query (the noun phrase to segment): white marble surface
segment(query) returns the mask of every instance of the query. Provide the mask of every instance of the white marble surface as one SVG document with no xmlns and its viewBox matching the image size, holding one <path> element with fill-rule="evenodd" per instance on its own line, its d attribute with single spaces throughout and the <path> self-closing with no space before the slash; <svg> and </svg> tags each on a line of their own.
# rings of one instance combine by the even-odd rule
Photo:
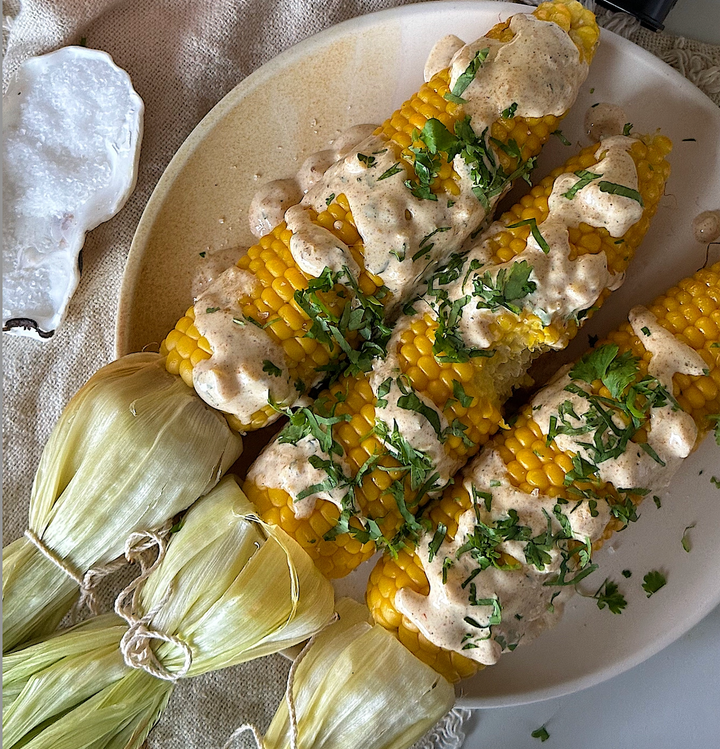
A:
<svg viewBox="0 0 720 749">
<path fill-rule="evenodd" d="M 665 22 L 665 32 L 715 44 L 720 44 L 720 0 L 679 0 L 675 6 L 668 15 Z"/>
<path fill-rule="evenodd" d="M 720 746 L 720 711 L 718 705 L 720 690 L 720 606 L 675 643 L 630 671 L 589 689 L 564 697 L 517 707 L 475 711 L 467 724 L 466 749 L 538 749 L 541 745 L 550 749 L 667 749 L 673 747 L 694 747 L 708 749 Z M 531 732 L 545 724 L 550 737 L 544 744 L 531 736 Z"/>
</svg>

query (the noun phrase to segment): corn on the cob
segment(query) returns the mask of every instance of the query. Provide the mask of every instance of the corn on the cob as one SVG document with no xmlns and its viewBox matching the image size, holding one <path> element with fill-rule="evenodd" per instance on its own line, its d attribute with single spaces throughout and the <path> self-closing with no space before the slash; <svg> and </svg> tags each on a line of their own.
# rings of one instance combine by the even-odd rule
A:
<svg viewBox="0 0 720 749">
<path fill-rule="evenodd" d="M 405 523 L 413 524 L 412 513 L 492 436 L 501 422 L 501 402 L 521 380 L 531 358 L 551 348 L 563 347 L 576 332 L 579 317 L 543 319 L 531 310 L 499 307 L 490 321 L 487 349 L 495 350 L 492 357 L 459 354 L 457 348 L 438 346 L 440 324 L 445 324 L 445 340 L 453 334 L 452 325 L 438 308 L 438 284 L 465 277 L 470 287 L 481 274 L 472 257 L 483 256 L 496 267 L 527 249 L 530 225 L 516 226 L 518 220 L 535 221 L 534 230 L 543 227 L 549 215 L 548 200 L 555 184 L 568 173 L 586 172 L 599 162 L 604 152 L 597 144 L 586 148 L 542 181 L 492 228 L 477 253 L 455 258 L 454 264 L 431 277 L 427 293 L 414 307 L 426 302 L 431 310 L 402 317 L 388 346 L 387 361 L 392 361 L 409 398 L 417 398 L 414 411 L 426 406 L 441 413 L 448 426 L 441 432 L 447 475 L 435 464 L 405 450 L 401 440 L 388 447 L 388 436 L 376 422 L 384 416 L 377 408 L 378 372 L 385 371 L 377 359 L 372 373 L 345 377 L 318 398 L 313 413 L 331 421 L 327 445 L 334 444 L 334 452 L 344 457 L 348 508 L 321 497 L 310 514 L 296 512 L 297 493 L 289 491 L 281 475 L 296 472 L 297 466 L 283 464 L 284 448 L 274 442 L 252 469 L 243 488 L 267 521 L 281 526 L 302 544 L 329 577 L 342 577 L 371 556 L 378 541 L 388 543 Z M 648 227 L 670 169 L 665 159 L 671 145 L 665 137 L 657 135 L 626 143 L 638 174 L 638 189 L 645 209 L 619 240 L 605 228 L 582 223 L 568 230 L 570 256 L 603 255 L 612 274 L 622 274 Z M 591 305 L 598 307 L 610 292 L 600 282 Z M 446 310 L 464 293 L 456 288 L 443 303 Z M 270 480 L 262 475 L 271 464 L 274 470 Z M 307 494 L 310 483 L 295 485 Z M 445 477 L 432 482 L 435 470 Z M 370 518 L 369 526 L 359 518 Z"/>
<path fill-rule="evenodd" d="M 359 344 L 362 337 L 351 325 L 343 344 L 338 344 L 337 336 L 316 336 L 312 331 L 317 318 L 297 299 L 313 285 L 313 275 L 301 269 L 289 249 L 293 233 L 284 221 L 250 250 L 237 264 L 253 283 L 229 302 L 241 320 L 248 320 L 265 328 L 267 336 L 287 364 L 282 390 L 279 376 L 266 376 L 270 393 L 288 406 L 320 380 L 328 364 Z M 380 126 L 373 135 L 390 154 L 382 157 L 396 162 L 388 172 L 408 175 L 408 187 L 426 180 L 425 203 L 450 207 L 462 190 L 468 191 L 447 152 L 433 149 L 424 130 L 431 122 L 452 132 L 464 119 L 464 100 L 450 92 L 451 68 L 439 72 Z M 337 322 L 347 304 L 356 305 L 359 291 L 366 300 L 376 298 L 381 304 L 374 305 L 376 316 L 382 318 L 382 305 L 403 303 L 411 292 L 410 283 L 390 285 L 389 293 L 383 272 L 373 273 L 366 266 L 366 250 L 345 194 L 330 194 L 320 210 L 307 209 L 310 221 L 347 245 L 358 270 L 356 287 L 336 277 L 316 294 L 321 318 Z M 531 164 L 563 115 L 547 114 L 541 117 L 501 116 L 489 125 L 487 147 L 491 159 L 497 162 L 499 175 L 516 175 Z M 166 355 L 168 372 L 179 374 L 188 385 L 193 387 L 197 365 L 213 356 L 213 346 L 197 328 L 197 307 L 190 307 L 161 345 L 161 354 Z M 471 218 L 425 247 L 427 254 L 414 245 L 404 248 L 402 257 L 407 256 L 403 272 L 410 280 L 423 272 L 421 267 L 448 257 L 483 220 L 509 184 L 507 179 L 501 188 L 492 191 L 471 209 Z M 555 23 L 568 34 L 579 53 L 580 67 L 591 61 L 600 35 L 592 13 L 573 0 L 554 0 L 541 5 L 533 14 L 539 20 Z M 277 417 L 277 411 L 267 404 L 259 404 L 257 410 L 240 419 L 229 413 L 230 426 L 242 431 L 258 429 Z M 485 37 L 492 43 L 508 44 L 515 36 L 510 19 L 494 27 Z M 428 177 L 426 165 L 421 173 L 418 152 L 427 152 L 430 145 L 434 164 Z M 434 221 L 434 226 L 460 221 L 446 218 Z M 381 158 L 361 154 L 368 165 Z"/>
<path fill-rule="evenodd" d="M 446 490 L 443 496 L 428 512 L 433 532 L 442 527 L 447 529 L 447 539 L 455 539 L 461 515 L 482 501 L 475 492 L 489 487 L 477 485 L 473 478 L 478 465 L 494 453 L 509 484 L 524 494 L 539 493 L 533 500 L 539 502 L 545 497 L 560 503 L 574 503 L 589 497 L 596 503 L 606 499 L 609 509 L 606 524 L 592 545 L 595 550 L 614 532 L 636 518 L 634 508 L 647 492 L 634 485 L 635 491 L 602 479 L 596 466 L 581 461 L 582 455 L 561 447 L 536 420 L 538 413 L 531 403 L 523 408 L 513 427 L 496 435 L 476 461 L 465 470 L 465 478 Z M 697 426 L 698 440 L 712 425 L 710 417 L 720 411 L 720 268 L 719 263 L 684 280 L 656 300 L 649 308 L 663 330 L 669 331 L 677 342 L 690 347 L 689 360 L 697 353 L 704 365 L 702 374 L 675 373 L 672 379 L 672 394 L 681 408 Z M 397 609 L 396 593 L 405 588 L 426 596 L 430 589 L 421 559 L 413 547 L 400 551 L 396 558 L 386 553 L 371 574 L 367 595 L 368 604 L 375 620 L 393 632 L 416 655 L 452 681 L 474 674 L 481 665 L 456 651 L 441 648 L 429 641 L 412 621 Z M 651 354 L 652 340 L 663 333 L 646 325 L 635 309 L 632 314 L 633 324 L 626 322 L 595 346 L 594 355 L 615 354 L 614 361 L 630 367 L 630 378 L 620 385 L 622 395 L 634 383 L 640 383 L 637 402 L 648 404 L 650 396 L 642 396 L 642 382 L 648 380 L 648 368 L 656 354 Z M 607 387 L 618 388 L 606 377 L 593 379 L 595 372 L 586 373 L 573 369 L 570 375 L 585 377 L 585 391 L 605 405 L 620 396 Z M 651 433 L 651 409 L 663 404 L 646 408 L 635 425 L 630 445 L 647 445 Z M 675 466 L 669 462 L 667 470 L 652 459 L 648 450 L 647 460 L 655 473 L 670 475 Z M 518 560 L 504 555 L 500 560 L 511 565 Z M 559 435 L 561 416 L 551 424 Z M 542 394 L 534 402 L 536 410 L 541 408 Z M 580 363 L 592 363 L 589 354 Z M 567 379 L 559 378 L 558 389 Z"/>
</svg>

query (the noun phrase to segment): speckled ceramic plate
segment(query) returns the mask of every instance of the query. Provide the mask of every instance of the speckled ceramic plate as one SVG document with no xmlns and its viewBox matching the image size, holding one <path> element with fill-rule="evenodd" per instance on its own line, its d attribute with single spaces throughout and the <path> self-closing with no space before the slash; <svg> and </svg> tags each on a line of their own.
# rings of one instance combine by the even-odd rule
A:
<svg viewBox="0 0 720 749">
<path fill-rule="evenodd" d="M 282 54 L 244 80 L 209 113 L 181 147 L 158 184 L 138 227 L 127 265 L 118 314 L 117 351 L 121 355 L 161 340 L 191 301 L 190 282 L 200 252 L 251 244 L 246 211 L 258 183 L 291 174 L 307 154 L 322 148 L 349 125 L 380 121 L 420 85 L 426 55 L 438 38 L 450 32 L 470 41 L 513 12 L 528 12 L 527 6 L 480 2 L 443 2 L 408 6 L 352 20 L 311 38 Z M 602 567 L 584 583 L 593 592 L 607 575 L 619 581 L 629 606 L 619 617 L 598 609 L 593 600 L 576 597 L 558 628 L 459 686 L 460 704 L 482 707 L 517 704 L 556 696 L 590 686 L 634 666 L 674 641 L 720 602 L 720 557 L 715 549 L 720 524 L 720 491 L 709 482 L 713 473 L 720 477 L 720 450 L 710 438 L 682 467 L 658 510 L 651 500 L 643 506 L 641 521 L 622 533 L 597 557 Z M 704 264 L 709 249 L 694 241 L 690 222 L 699 211 L 720 208 L 720 110 L 684 78 L 650 54 L 618 36 L 603 31 L 601 47 L 573 111 L 561 126 L 573 144 L 583 143 L 582 126 L 585 110 L 596 101 L 620 103 L 638 132 L 660 129 L 675 141 L 672 176 L 654 222 L 623 287 L 593 320 L 591 332 L 605 332 L 624 318 L 632 304 L 647 301 Z M 573 151 L 554 139 L 544 150 L 538 169 L 542 175 Z M 667 574 L 668 585 L 649 600 L 640 586 L 645 572 L 659 568 Z M 370 566 L 366 565 L 337 587 L 361 598 Z M 692 523 L 690 554 L 680 545 L 684 529 Z M 588 343 L 584 334 L 566 356 L 577 355 Z M 630 580 L 620 576 L 623 568 L 633 571 Z"/>
</svg>

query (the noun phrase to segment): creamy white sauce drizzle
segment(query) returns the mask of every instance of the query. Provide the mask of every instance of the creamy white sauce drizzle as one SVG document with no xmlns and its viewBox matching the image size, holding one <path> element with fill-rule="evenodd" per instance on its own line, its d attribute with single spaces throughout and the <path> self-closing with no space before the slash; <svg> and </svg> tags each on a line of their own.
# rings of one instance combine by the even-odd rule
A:
<svg viewBox="0 0 720 749">
<path fill-rule="evenodd" d="M 191 287 L 191 291 L 193 299 L 197 299 L 199 295 L 203 292 L 225 271 L 232 265 L 236 263 L 241 256 L 245 254 L 245 250 L 240 248 L 235 247 L 213 251 L 207 250 L 201 256 L 194 275 Z"/>
<path fill-rule="evenodd" d="M 329 195 L 345 193 L 365 248 L 365 265 L 369 271 L 381 277 L 386 286 L 398 297 L 400 292 L 405 298 L 422 276 L 425 269 L 447 255 L 450 249 L 459 247 L 487 215 L 473 192 L 470 169 L 460 156 L 454 158 L 454 167 L 459 177 L 460 194 L 449 208 L 445 198 L 434 201 L 415 198 L 403 183 L 408 176 L 405 168 L 383 180 L 378 179 L 400 161 L 392 145 L 381 135 L 371 135 L 348 152 L 346 157 L 332 166 L 308 193 L 302 203 L 321 211 Z M 463 94 L 465 112 L 470 115 L 473 129 L 479 135 L 507 109 L 516 102 L 518 115 L 534 117 L 565 112 L 573 102 L 580 84 L 587 74 L 587 65 L 579 61 L 579 53 L 569 36 L 555 24 L 521 14 L 512 18 L 511 26 L 516 36 L 507 44 L 483 38 L 458 50 L 452 61 L 453 84 L 465 70 L 478 49 L 490 48 L 490 55 Z M 376 160 L 371 167 L 358 158 L 358 153 Z M 412 260 L 423 242 L 429 251 Z M 438 227 L 448 228 L 425 240 Z"/>
<path fill-rule="evenodd" d="M 217 278 L 195 303 L 195 324 L 200 334 L 207 339 L 213 352 L 211 357 L 198 363 L 193 369 L 193 384 L 200 397 L 211 406 L 236 416 L 244 423 L 249 423 L 251 415 L 267 404 L 269 396 L 280 402 L 285 402 L 295 390 L 290 379 L 284 349 L 271 338 L 268 332 L 246 321 L 239 304 L 240 298 L 257 292 L 258 281 L 252 273 L 232 266 Z M 268 361 L 281 371 L 277 377 L 263 370 Z"/>
<path fill-rule="evenodd" d="M 694 235 L 696 240 L 701 243 L 705 244 L 713 242 L 720 238 L 720 211 L 706 211 L 699 214 L 694 218 L 692 226 Z"/>
<path fill-rule="evenodd" d="M 610 136 L 622 134 L 625 125 L 628 121 L 627 117 L 623 109 L 617 105 L 609 103 L 602 102 L 588 108 L 585 114 L 584 121 L 585 131 L 592 141 L 597 141 Z"/>
<path fill-rule="evenodd" d="M 355 279 L 360 275 L 360 269 L 353 257 L 348 246 L 327 229 L 313 222 L 307 208 L 302 205 L 294 205 L 285 214 L 285 220 L 289 229 L 293 232 L 290 242 L 290 251 L 299 268 L 310 276 L 319 277 L 327 266 L 334 274 L 339 272 L 346 267 Z"/>
<path fill-rule="evenodd" d="M 555 23 L 542 21 L 529 14 L 517 14 L 510 20 L 510 27 L 515 35 L 509 43 L 503 44 L 496 40 L 483 38 L 461 48 L 453 58 L 451 73 L 451 90 L 479 50 L 488 49 L 489 53 L 484 65 L 462 95 L 467 101 L 464 108 L 474 122 L 491 123 L 497 115 L 512 105 L 517 104 L 516 116 L 541 117 L 548 114 L 560 115 L 567 111 L 574 101 L 578 88 L 587 76 L 588 65 L 580 61 L 578 49 L 567 34 Z"/>
<path fill-rule="evenodd" d="M 459 467 L 458 463 L 450 458 L 437 432 L 426 416 L 415 411 L 400 407 L 397 401 L 404 395 L 396 381 L 401 373 L 398 353 L 401 335 L 413 322 L 416 318 L 412 317 L 404 319 L 397 325 L 388 344 L 386 358 L 375 358 L 369 381 L 374 394 L 378 399 L 380 386 L 388 379 L 392 380 L 389 392 L 381 398 L 387 402 L 384 407 L 376 406 L 376 419 L 382 420 L 392 433 L 395 426 L 412 447 L 426 455 L 432 463 L 434 472 L 440 474 L 437 483 L 439 487 L 446 485 Z M 424 406 L 432 410 L 437 414 L 441 433 L 448 427 L 448 422 L 443 412 L 431 400 L 421 393 L 414 391 Z M 439 488 L 433 495 L 439 493 Z"/>
<path fill-rule="evenodd" d="M 438 40 L 431 50 L 427 58 L 424 70 L 424 78 L 425 82 L 429 82 L 436 74 L 449 67 L 453 57 L 461 48 L 465 46 L 465 42 L 453 34 L 450 34 Z"/>
<path fill-rule="evenodd" d="M 486 212 L 472 190 L 471 169 L 459 155 L 453 160 L 460 194 L 449 201 L 443 193 L 438 200 L 417 199 L 404 183 L 409 174 L 395 147 L 383 134 L 371 135 L 369 125 L 349 131 L 334 144 L 333 153 L 321 152 L 307 160 L 295 182 L 306 194 L 301 203 L 287 208 L 283 216 L 294 233 L 290 249 L 298 265 L 309 274 L 318 277 L 326 266 L 337 272 L 345 265 L 356 277 L 360 272 L 347 247 L 326 230 L 310 222 L 306 207 L 322 212 L 335 195 L 345 194 L 364 245 L 364 264 L 368 271 L 379 276 L 393 295 L 392 304 L 399 305 L 411 295 L 429 267 L 459 247 L 486 218 Z M 458 50 L 452 61 L 453 84 L 464 71 L 478 49 L 490 48 L 490 54 L 463 94 L 465 112 L 472 116 L 472 126 L 479 137 L 508 108 L 517 103 L 516 115 L 531 117 L 564 113 L 571 105 L 588 71 L 570 37 L 558 25 L 521 14 L 510 20 L 515 37 L 507 44 L 483 38 Z M 250 415 L 261 406 L 261 391 L 281 401 L 291 393 L 285 361 L 265 332 L 232 328 L 232 314 L 223 310 L 221 317 L 200 316 L 200 324 L 206 332 L 216 354 L 197 368 L 195 377 L 204 397 L 222 410 Z M 279 219 L 283 209 L 298 198 L 299 192 L 291 182 L 268 187 L 252 205 L 252 230 L 263 233 Z M 262 376 L 250 383 L 260 366 L 258 360 L 268 359 L 282 369 L 281 378 Z M 214 306 L 231 308 L 233 303 L 218 299 Z M 245 363 L 232 363 L 241 350 Z M 497 194 L 490 200 L 493 205 L 503 195 Z"/>
<path fill-rule="evenodd" d="M 288 208 L 300 202 L 304 193 L 295 179 L 280 179 L 265 183 L 254 195 L 249 208 L 248 217 L 252 233 L 259 238 L 269 233 L 284 220 L 285 213 Z"/>
<path fill-rule="evenodd" d="M 418 546 L 417 553 L 430 584 L 430 594 L 425 596 L 403 588 L 395 596 L 395 607 L 416 625 L 429 640 L 440 647 L 456 651 L 473 660 L 488 665 L 496 663 L 505 645 L 526 644 L 561 618 L 564 603 L 572 593 L 572 586 L 549 586 L 544 584 L 558 574 L 562 558 L 559 548 L 553 547 L 549 552 L 551 559 L 542 570 L 525 560 L 525 543 L 513 540 L 501 542 L 497 548 L 515 558 L 521 565 L 520 569 L 508 571 L 489 567 L 472 577 L 476 600 L 497 599 L 501 609 L 501 621 L 490 628 L 479 630 L 466 621 L 466 616 L 487 627 L 493 608 L 488 605 L 479 606 L 471 603 L 469 584 L 462 585 L 479 565 L 468 553 L 456 557 L 457 552 L 473 533 L 476 520 L 475 509 L 470 509 L 461 515 L 455 539 L 442 543 L 433 559 L 429 561 L 429 536 Z M 472 487 L 492 495 L 489 511 L 482 500 L 477 510 L 481 521 L 490 526 L 507 518 L 510 510 L 518 512 L 518 525 L 530 527 L 533 537 L 545 532 L 550 516 L 552 532 L 558 533 L 561 527 L 554 513 L 558 500 L 538 493 L 526 494 L 512 485 L 501 457 L 494 449 L 482 454 L 466 473 L 464 484 L 470 493 Z M 562 514 L 567 518 L 574 538 L 584 543 L 599 539 L 610 517 L 608 503 L 599 500 L 594 518 L 586 502 L 579 505 L 560 505 Z M 455 561 L 447 571 L 447 582 L 443 584 L 443 565 L 446 557 Z M 476 647 L 464 648 L 469 643 Z"/>
<path fill-rule="evenodd" d="M 473 508 L 461 515 L 455 540 L 442 542 L 433 560 L 429 562 L 430 536 L 426 536 L 416 549 L 431 588 L 427 597 L 405 588 L 396 593 L 395 605 L 432 643 L 487 665 L 497 662 L 504 645 L 525 644 L 556 622 L 574 587 L 545 585 L 559 570 L 562 556 L 557 546 L 549 550 L 550 561 L 542 571 L 525 559 L 525 542 L 505 539 L 497 547 L 523 564 L 521 570 L 503 571 L 490 567 L 472 577 L 476 600 L 497 599 L 501 608 L 502 620 L 489 628 L 492 606 L 471 604 L 467 579 L 478 566 L 468 553 L 456 559 L 456 554 L 472 533 L 477 519 Z M 518 513 L 518 525 L 529 527 L 534 537 L 544 532 L 550 517 L 553 535 L 561 527 L 555 515 L 556 505 L 568 520 L 572 537 L 586 544 L 598 541 L 612 516 L 607 501 L 598 498 L 592 512 L 589 502 L 561 504 L 537 491 L 527 494 L 512 486 L 502 457 L 493 449 L 482 454 L 466 471 L 465 486 L 469 493 L 473 488 L 492 495 L 490 510 L 480 498 L 479 519 L 488 526 L 507 517 L 512 508 Z M 622 456 L 599 463 L 598 476 L 619 489 L 632 487 L 655 491 L 664 488 L 697 441 L 697 429 L 690 415 L 669 405 L 651 409 L 648 442 L 665 465 L 661 465 L 631 440 Z M 662 327 L 652 313 L 643 307 L 635 307 L 628 316 L 633 330 L 651 354 L 648 370 L 671 394 L 673 374 L 701 375 L 706 365 L 699 354 Z M 557 415 L 562 404 L 569 400 L 579 420 L 568 417 L 569 426 L 580 426 L 589 404 L 583 396 L 564 390 L 570 382 L 570 364 L 532 400 L 533 418 L 545 434 L 549 433 L 551 416 Z M 577 436 L 561 434 L 554 437 L 559 449 L 592 458 L 579 442 L 593 443 L 593 432 Z M 447 582 L 443 584 L 443 565 L 446 557 L 456 560 L 446 572 Z M 479 630 L 466 620 L 467 616 L 486 629 Z M 466 650 L 468 642 L 477 646 Z"/>
<path fill-rule="evenodd" d="M 601 191 L 598 184 L 606 181 L 636 190 L 638 186 L 637 170 L 628 150 L 635 141 L 621 135 L 601 141 L 595 154 L 601 160 L 590 170 L 599 176 L 577 191 L 571 199 L 563 196 L 581 180 L 573 173 L 563 174 L 556 179 L 548 202 L 549 212 L 545 221 L 537 227 L 551 249 L 546 255 L 532 234 L 528 237 L 527 248 L 509 262 L 491 266 L 486 265 L 490 253 L 488 238 L 469 253 L 468 262 L 475 260 L 483 264 L 475 275 L 489 274 L 495 280 L 502 269 L 509 272 L 515 263 L 526 261 L 533 269 L 530 278 L 536 285 L 536 290 L 519 301 L 517 305 L 536 313 L 547 324 L 558 321 L 564 325 L 569 319 L 592 306 L 605 288 L 614 290 L 622 284 L 625 275 L 610 273 L 604 253 L 581 255 L 572 260 L 568 229 L 577 227 L 582 223 L 607 229 L 612 236 L 621 236 L 642 217 L 643 208 L 638 201 L 625 196 Z M 507 310 L 494 311 L 480 307 L 471 299 L 464 309 L 459 325 L 461 334 L 468 347 L 491 348 L 495 338 L 494 325 L 499 313 L 507 314 Z M 472 290 L 472 275 L 467 282 L 464 275 L 448 289 L 451 299 L 458 299 Z M 567 344 L 567 337 L 561 337 L 556 345 L 561 348 Z"/>
<path fill-rule="evenodd" d="M 619 488 L 642 488 L 652 491 L 658 491 L 664 488 L 685 457 L 691 452 L 697 439 L 697 428 L 691 416 L 681 409 L 673 410 L 672 404 L 651 409 L 648 443 L 665 465 L 661 465 L 635 442 L 630 441 L 625 452 L 618 457 L 601 462 L 598 466 L 598 474 L 601 480 L 608 482 Z M 629 319 L 634 332 L 652 355 L 648 370 L 650 375 L 656 377 L 669 393 L 673 392 L 672 376 L 677 372 L 690 375 L 701 375 L 706 366 L 702 358 L 690 347 L 683 343 L 659 324 L 653 314 L 643 307 L 637 306 L 630 311 Z M 568 366 L 558 373 L 558 377 L 533 400 L 533 417 L 545 434 L 549 432 L 551 416 L 556 415 L 563 401 L 570 401 L 580 421 L 567 417 L 571 426 L 579 426 L 590 404 L 582 396 L 563 390 L 571 382 Z M 590 460 L 591 456 L 578 442 L 593 442 L 594 433 L 590 432 L 579 437 L 561 434 L 554 438 L 560 450 L 577 453 Z"/>
<path fill-rule="evenodd" d="M 351 127 L 345 131 L 332 143 L 332 147 L 312 154 L 306 158 L 295 175 L 289 178 L 271 181 L 261 186 L 252 199 L 249 211 L 250 228 L 254 236 L 260 238 L 268 233 L 284 220 L 285 212 L 289 207 L 300 202 L 302 198 L 322 177 L 329 167 L 347 154 L 352 148 L 370 135 L 378 126 L 370 124 L 364 124 Z"/>
<path fill-rule="evenodd" d="M 299 440 L 295 445 L 276 441 L 272 442 L 253 463 L 248 473 L 248 480 L 260 487 L 281 489 L 288 493 L 294 500 L 292 507 L 296 518 L 307 518 L 313 513 L 317 500 L 328 500 L 342 510 L 342 499 L 347 493 L 347 487 L 339 486 L 329 490 L 321 490 L 299 500 L 297 498 L 301 493 L 310 487 L 323 484 L 328 478 L 327 472 L 311 465 L 309 458 L 314 455 L 328 461 L 331 457 L 321 449 L 320 444 L 314 437 L 309 435 Z M 333 462 L 339 466 L 346 477 L 351 477 L 351 471 L 346 461 L 342 457 L 332 456 Z"/>
</svg>

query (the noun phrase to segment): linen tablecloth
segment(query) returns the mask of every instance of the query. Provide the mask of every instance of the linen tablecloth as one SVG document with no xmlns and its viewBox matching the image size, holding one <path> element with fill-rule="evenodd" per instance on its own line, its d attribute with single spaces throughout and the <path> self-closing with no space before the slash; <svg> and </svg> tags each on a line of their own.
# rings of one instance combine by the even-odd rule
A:
<svg viewBox="0 0 720 749">
<path fill-rule="evenodd" d="M 43 446 L 64 405 L 94 371 L 113 359 L 115 319 L 122 273 L 132 237 L 147 200 L 173 154 L 204 115 L 245 76 L 288 47 L 317 32 L 352 17 L 412 2 L 405 0 L 27 0 L 6 0 L 3 5 L 4 83 L 23 59 L 86 39 L 87 46 L 109 52 L 117 64 L 127 70 L 146 107 L 138 186 L 121 213 L 89 234 L 83 248 L 84 272 L 65 321 L 56 335 L 47 342 L 4 336 L 3 513 L 3 543 L 16 539 L 25 527 L 31 484 Z M 249 721 L 265 729 L 283 695 L 289 662 L 276 656 L 179 683 L 163 718 L 148 740 L 149 749 L 195 749 L 221 746 L 237 725 Z M 599 10 L 601 24 L 631 39 L 674 66 L 720 105 L 720 47 L 644 30 L 631 17 Z M 463 711 L 455 711 L 421 743 L 425 747 L 458 747 L 462 742 Z M 234 746 L 251 746 L 250 738 L 238 740 Z M 594 9 L 594 0 L 584 2 Z"/>
</svg>

